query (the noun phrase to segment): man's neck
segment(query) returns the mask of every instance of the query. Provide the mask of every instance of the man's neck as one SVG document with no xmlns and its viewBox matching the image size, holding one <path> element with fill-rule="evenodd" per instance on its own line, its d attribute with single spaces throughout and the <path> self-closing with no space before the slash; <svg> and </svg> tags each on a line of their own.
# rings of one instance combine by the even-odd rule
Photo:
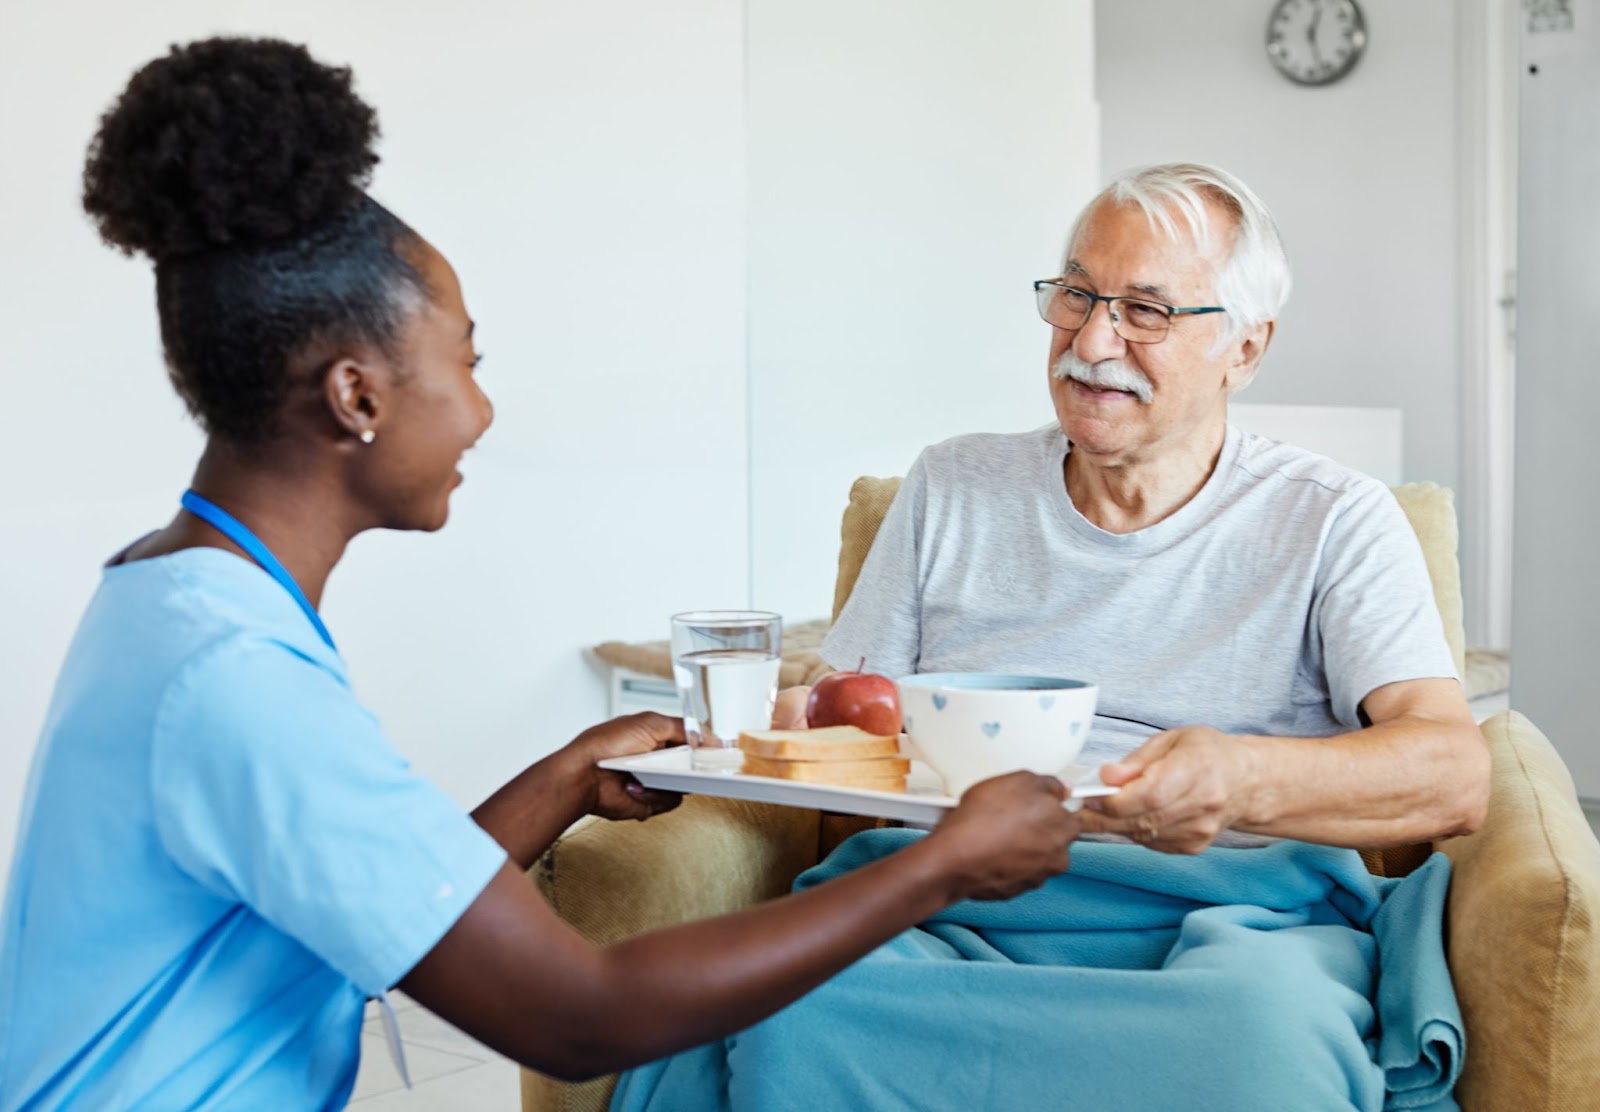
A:
<svg viewBox="0 0 1600 1112">
<path fill-rule="evenodd" d="M 1185 444 L 1164 447 L 1161 451 L 1145 457 L 1098 459 L 1074 446 L 1065 459 L 1064 476 L 1067 492 L 1078 512 L 1097 527 L 1112 534 L 1127 534 L 1153 526 L 1179 510 L 1200 492 L 1216 467 L 1227 432 L 1224 423 L 1206 435 Z"/>
</svg>

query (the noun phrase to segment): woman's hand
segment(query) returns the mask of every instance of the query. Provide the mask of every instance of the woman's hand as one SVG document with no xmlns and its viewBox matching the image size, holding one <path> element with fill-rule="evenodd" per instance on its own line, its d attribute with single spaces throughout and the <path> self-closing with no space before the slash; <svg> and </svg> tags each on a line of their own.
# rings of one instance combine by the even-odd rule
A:
<svg viewBox="0 0 1600 1112">
<path fill-rule="evenodd" d="M 1121 761 L 1101 766 L 1100 777 L 1105 784 L 1123 789 L 1114 795 L 1085 801 L 1084 832 L 1120 834 L 1159 851 L 1177 854 L 1197 854 L 1208 848 L 1222 831 L 1238 823 L 1248 813 L 1260 771 L 1256 752 L 1243 737 L 1225 734 L 1209 727 L 1191 726 L 1157 733 Z"/>
<path fill-rule="evenodd" d="M 1016 772 L 982 782 L 965 791 L 958 805 L 927 838 L 929 846 L 938 845 L 953 883 L 954 899 L 1007 899 L 1035 888 L 1068 869 L 1070 846 L 1081 830 L 1081 813 L 1068 812 L 1063 804 L 1069 792 L 1059 779 L 1027 772 Z"/>
<path fill-rule="evenodd" d="M 573 776 L 578 778 L 578 788 L 589 801 L 587 812 L 612 820 L 629 819 L 642 820 L 675 808 L 681 801 L 681 794 L 647 789 L 629 774 L 597 768 L 598 761 L 644 753 L 685 742 L 683 720 L 651 712 L 643 712 L 617 718 L 586 730 L 564 748 L 563 756 L 570 757 Z"/>
</svg>

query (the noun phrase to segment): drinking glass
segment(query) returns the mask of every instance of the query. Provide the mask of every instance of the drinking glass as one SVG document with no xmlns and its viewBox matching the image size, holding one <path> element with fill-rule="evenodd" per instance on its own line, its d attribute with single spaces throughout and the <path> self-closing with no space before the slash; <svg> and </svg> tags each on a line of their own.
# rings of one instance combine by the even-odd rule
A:
<svg viewBox="0 0 1600 1112">
<path fill-rule="evenodd" d="M 731 774 L 739 771 L 744 761 L 736 742 L 741 731 L 770 729 L 779 676 L 782 618 L 775 613 L 734 609 L 683 612 L 672 617 L 672 649 L 674 678 L 680 695 L 693 770 Z"/>
</svg>

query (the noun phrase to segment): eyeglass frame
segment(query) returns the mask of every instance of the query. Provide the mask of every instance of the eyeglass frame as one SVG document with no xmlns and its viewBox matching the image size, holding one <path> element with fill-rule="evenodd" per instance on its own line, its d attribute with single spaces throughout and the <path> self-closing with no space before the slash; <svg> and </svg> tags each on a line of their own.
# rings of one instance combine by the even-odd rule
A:
<svg viewBox="0 0 1600 1112">
<path fill-rule="evenodd" d="M 1081 324 L 1072 329 L 1063 328 L 1044 317 L 1043 306 L 1038 307 L 1041 319 L 1053 328 L 1060 328 L 1064 331 L 1076 331 L 1086 326 L 1094 311 L 1095 305 L 1100 302 L 1106 303 L 1114 332 L 1126 342 L 1144 344 L 1160 343 L 1170 333 L 1172 316 L 1197 315 L 1227 311 L 1224 307 L 1216 306 L 1184 307 L 1169 306 L 1151 300 L 1123 295 L 1112 296 L 1100 295 L 1066 283 L 1062 278 L 1037 280 L 1032 283 L 1036 297 L 1045 287 L 1049 286 L 1079 294 L 1090 299 L 1090 304 Z M 1118 301 L 1130 301 L 1161 310 L 1167 315 L 1167 329 L 1160 337 L 1150 340 L 1134 340 L 1124 335 L 1116 328 L 1122 318 L 1115 312 L 1112 303 Z"/>
</svg>

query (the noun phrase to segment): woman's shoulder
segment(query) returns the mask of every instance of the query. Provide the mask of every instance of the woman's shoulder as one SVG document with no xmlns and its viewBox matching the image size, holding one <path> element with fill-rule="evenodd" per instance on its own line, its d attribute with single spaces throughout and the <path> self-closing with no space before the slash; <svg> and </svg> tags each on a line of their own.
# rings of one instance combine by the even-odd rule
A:
<svg viewBox="0 0 1600 1112">
<path fill-rule="evenodd" d="M 336 653 L 325 645 L 296 600 L 253 561 L 218 548 L 195 547 L 106 566 L 96 603 L 102 607 L 108 632 L 133 633 L 180 655 L 220 641 L 272 644 L 325 666 L 342 675 L 344 668 Z"/>
<path fill-rule="evenodd" d="M 65 694 L 126 715 L 131 720 L 158 719 L 178 702 L 200 700 L 214 705 L 231 701 L 244 707 L 264 700 L 301 698 L 288 687 L 319 688 L 328 685 L 348 691 L 348 677 L 339 656 L 324 645 L 296 603 L 274 581 L 252 563 L 219 549 L 186 549 L 175 553 L 108 566 L 70 649 L 59 689 Z"/>
</svg>

